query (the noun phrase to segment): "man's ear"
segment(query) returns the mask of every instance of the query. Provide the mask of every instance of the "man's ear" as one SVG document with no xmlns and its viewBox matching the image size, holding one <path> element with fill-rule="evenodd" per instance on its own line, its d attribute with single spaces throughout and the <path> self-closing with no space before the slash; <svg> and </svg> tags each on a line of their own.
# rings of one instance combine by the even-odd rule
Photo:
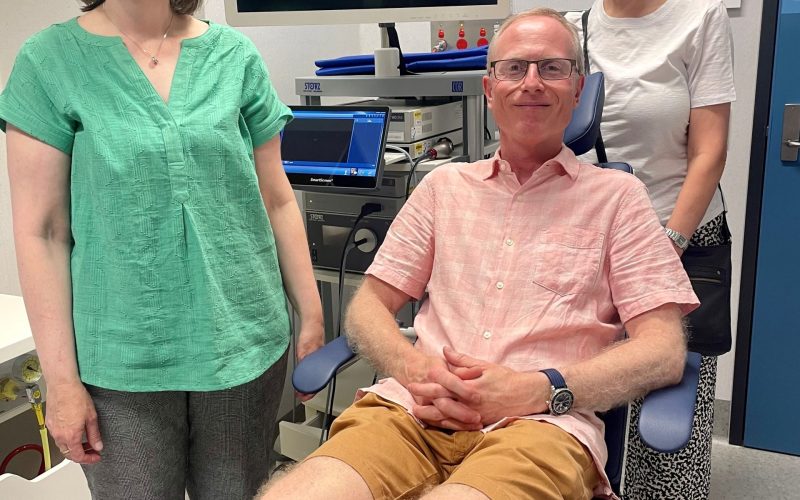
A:
<svg viewBox="0 0 800 500">
<path fill-rule="evenodd" d="M 575 105 L 577 106 L 580 100 L 580 98 L 585 82 L 585 75 L 580 75 L 580 76 L 576 83 L 575 98 Z"/>
<path fill-rule="evenodd" d="M 489 75 L 484 75 L 482 81 L 483 85 L 484 93 L 486 97 L 487 106 L 490 110 L 492 106 L 493 96 L 493 90 L 491 84 L 491 79 Z"/>
</svg>

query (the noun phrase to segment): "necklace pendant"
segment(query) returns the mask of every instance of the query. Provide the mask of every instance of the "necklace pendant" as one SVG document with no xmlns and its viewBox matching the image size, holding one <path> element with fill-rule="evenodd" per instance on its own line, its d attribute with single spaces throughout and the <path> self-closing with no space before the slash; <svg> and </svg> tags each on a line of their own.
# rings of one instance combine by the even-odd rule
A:
<svg viewBox="0 0 800 500">
<path fill-rule="evenodd" d="M 158 65 L 159 64 L 159 60 L 154 56 L 151 56 L 151 60 L 154 66 Z"/>
</svg>

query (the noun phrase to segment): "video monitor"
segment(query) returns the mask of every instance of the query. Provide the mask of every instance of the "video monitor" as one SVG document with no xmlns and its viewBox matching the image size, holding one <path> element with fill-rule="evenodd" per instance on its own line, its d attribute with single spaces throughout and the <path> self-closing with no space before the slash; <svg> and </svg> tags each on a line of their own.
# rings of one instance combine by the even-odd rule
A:
<svg viewBox="0 0 800 500">
<path fill-rule="evenodd" d="M 390 107 L 349 105 L 335 106 L 290 106 L 295 118 L 285 126 L 281 136 L 281 152 L 284 169 L 293 187 L 299 190 L 322 191 L 359 191 L 377 190 L 380 186 L 383 170 L 383 157 L 391 115 Z"/>
</svg>

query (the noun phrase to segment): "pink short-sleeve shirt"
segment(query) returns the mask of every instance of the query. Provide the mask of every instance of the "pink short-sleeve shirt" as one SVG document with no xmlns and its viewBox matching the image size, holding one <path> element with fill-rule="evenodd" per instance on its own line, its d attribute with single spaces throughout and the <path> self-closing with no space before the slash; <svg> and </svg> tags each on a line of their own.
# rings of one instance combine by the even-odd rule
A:
<svg viewBox="0 0 800 500">
<path fill-rule="evenodd" d="M 522 372 L 564 366 L 590 358 L 623 336 L 623 322 L 666 303 L 677 303 L 686 314 L 699 304 L 670 240 L 664 234 L 644 187 L 633 175 L 579 162 L 568 148 L 563 147 L 559 154 L 541 166 L 522 186 L 499 152 L 493 158 L 470 164 L 456 163 L 439 167 L 426 176 L 400 212 L 367 273 L 418 299 L 428 294 L 413 324 L 418 337 L 415 347 L 432 356 L 441 356 L 445 344 L 460 352 Z M 575 411 L 563 416 L 537 415 L 518 416 L 551 422 L 573 435 L 589 449 L 602 477 L 607 456 L 602 423 L 593 412 Z M 414 401 L 406 389 L 391 377 L 365 390 L 410 409 Z M 606 479 L 594 492 L 608 497 L 613 494 Z M 506 419 L 486 428 L 485 432 L 510 421 Z"/>
</svg>

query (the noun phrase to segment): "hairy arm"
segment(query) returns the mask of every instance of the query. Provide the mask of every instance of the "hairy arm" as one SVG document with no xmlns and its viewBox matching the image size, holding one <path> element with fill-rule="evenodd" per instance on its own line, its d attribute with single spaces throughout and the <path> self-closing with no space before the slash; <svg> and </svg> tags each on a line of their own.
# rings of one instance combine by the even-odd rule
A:
<svg viewBox="0 0 800 500">
<path fill-rule="evenodd" d="M 345 323 L 346 334 L 351 345 L 362 357 L 366 358 L 377 371 L 397 379 L 405 387 L 413 376 L 414 367 L 424 362 L 426 356 L 416 350 L 412 345 L 400 332 L 395 320 L 396 314 L 411 298 L 400 290 L 368 274 L 362 285 L 352 299 L 348 308 Z"/>
<path fill-rule="evenodd" d="M 690 119 L 688 131 L 688 167 L 686 176 L 667 226 L 688 237 L 694 233 L 703 217 L 712 199 L 723 172 L 727 153 L 727 142 L 730 114 L 730 102 L 715 105 L 693 108 L 690 113 Z"/>
<path fill-rule="evenodd" d="M 560 369 L 575 397 L 575 407 L 598 411 L 609 409 L 661 387 L 678 383 L 682 376 L 686 353 L 686 342 L 679 307 L 675 304 L 666 304 L 629 320 L 625 325 L 629 338 L 614 345 L 592 359 Z"/>
<path fill-rule="evenodd" d="M 363 284 L 351 301 L 346 318 L 345 326 L 348 339 L 356 351 L 370 362 L 377 371 L 392 377 L 409 390 L 416 401 L 423 407 L 431 405 L 432 399 L 416 391 L 417 387 L 434 386 L 447 401 L 445 407 L 432 416 L 425 414 L 415 415 L 430 424 L 440 427 L 458 430 L 476 430 L 481 428 L 481 415 L 468 407 L 463 403 L 472 399 L 474 392 L 468 389 L 461 377 L 451 372 L 444 359 L 428 356 L 416 350 L 400 332 L 394 318 L 401 307 L 409 301 L 410 297 L 398 289 L 368 274 Z M 465 378 L 478 374 L 466 369 L 460 376 Z"/>
<path fill-rule="evenodd" d="M 292 189 L 283 169 L 280 154 L 280 137 L 277 135 L 254 150 L 259 186 L 275 237 L 280 268 L 289 300 L 300 318 L 300 333 L 297 349 L 297 357 L 301 359 L 320 347 L 323 343 L 324 329 L 321 305 L 312 269 L 307 246 L 307 240 L 300 212 Z"/>
<path fill-rule="evenodd" d="M 100 459 L 96 453 L 84 453 L 81 443 L 82 435 L 85 431 L 94 450 L 102 449 L 94 407 L 79 378 L 73 329 L 70 260 L 72 241 L 70 221 L 70 156 L 28 135 L 9 124 L 7 128 L 7 147 L 14 234 L 20 281 L 30 324 L 37 351 L 48 386 L 47 425 L 60 449 L 70 449 L 69 458 L 79 463 L 94 463 Z"/>
</svg>

